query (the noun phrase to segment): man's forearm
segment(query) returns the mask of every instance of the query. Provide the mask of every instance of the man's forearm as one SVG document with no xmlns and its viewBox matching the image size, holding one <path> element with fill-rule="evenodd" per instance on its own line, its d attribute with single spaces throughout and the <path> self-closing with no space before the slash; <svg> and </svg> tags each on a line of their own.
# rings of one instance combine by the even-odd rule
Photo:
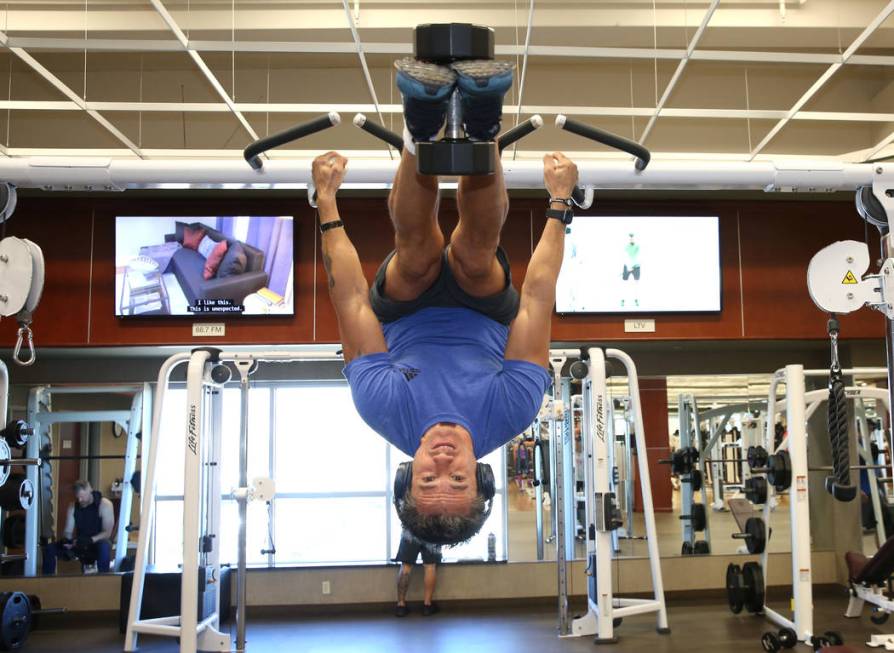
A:
<svg viewBox="0 0 894 653">
<path fill-rule="evenodd" d="M 523 285 L 522 292 L 531 294 L 541 298 L 554 297 L 556 284 L 563 260 L 564 254 L 565 224 L 555 219 L 547 219 L 543 232 L 530 260 Z"/>
<path fill-rule="evenodd" d="M 322 251 L 324 267 L 327 273 L 329 293 L 333 303 L 337 305 L 341 302 L 355 297 L 359 294 L 364 295 L 369 289 L 362 270 L 357 252 L 347 235 L 344 228 L 333 228 L 322 233 Z M 334 198 L 319 198 L 318 203 L 319 216 L 321 225 L 339 219 L 338 209 Z"/>
</svg>

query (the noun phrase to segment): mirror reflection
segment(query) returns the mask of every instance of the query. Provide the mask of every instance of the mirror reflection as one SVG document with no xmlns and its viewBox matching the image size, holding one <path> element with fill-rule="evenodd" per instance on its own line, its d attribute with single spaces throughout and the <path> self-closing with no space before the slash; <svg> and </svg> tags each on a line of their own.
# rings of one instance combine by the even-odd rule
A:
<svg viewBox="0 0 894 653">
<path fill-rule="evenodd" d="M 139 513 L 140 467 L 144 428 L 147 432 L 151 399 L 148 384 L 112 386 L 43 386 L 14 389 L 9 412 L 14 419 L 6 428 L 7 433 L 18 423 L 21 436 L 16 442 L 7 436 L 11 456 L 22 461 L 40 461 L 40 465 L 12 465 L 12 473 L 0 489 L 3 512 L 3 541 L 6 552 L 2 575 L 37 575 L 96 574 L 130 569 Z"/>
</svg>

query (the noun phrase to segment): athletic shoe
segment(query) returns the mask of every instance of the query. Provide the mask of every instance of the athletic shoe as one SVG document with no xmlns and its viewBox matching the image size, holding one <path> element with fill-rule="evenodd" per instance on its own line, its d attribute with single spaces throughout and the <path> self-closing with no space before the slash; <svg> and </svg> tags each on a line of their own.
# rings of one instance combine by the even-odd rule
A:
<svg viewBox="0 0 894 653">
<path fill-rule="evenodd" d="M 405 122 L 410 133 L 416 141 L 430 140 L 443 128 L 450 97 L 455 87 L 456 73 L 448 67 L 417 60 L 411 57 L 396 60 L 394 64 L 397 70 L 396 83 L 402 95 Z"/>
<path fill-rule="evenodd" d="M 396 605 L 394 613 L 396 617 L 406 617 L 409 613 L 409 609 L 407 605 Z"/>
<path fill-rule="evenodd" d="M 512 85 L 514 64 L 508 61 L 486 60 L 467 60 L 454 62 L 450 65 L 457 74 L 457 86 L 461 94 L 464 125 L 467 135 L 474 140 L 484 141 L 493 140 L 499 132 L 502 113 L 503 97 Z"/>
<path fill-rule="evenodd" d="M 425 616 L 432 616 L 438 613 L 440 610 L 437 603 L 433 603 L 429 605 L 423 604 L 422 615 Z"/>
</svg>

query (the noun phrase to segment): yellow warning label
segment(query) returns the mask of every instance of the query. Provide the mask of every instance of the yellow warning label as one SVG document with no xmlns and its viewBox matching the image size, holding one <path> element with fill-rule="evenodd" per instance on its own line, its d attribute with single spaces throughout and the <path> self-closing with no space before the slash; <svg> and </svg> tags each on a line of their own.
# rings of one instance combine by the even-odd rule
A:
<svg viewBox="0 0 894 653">
<path fill-rule="evenodd" d="M 859 283 L 857 278 L 855 276 L 852 271 L 849 270 L 841 283 L 844 285 L 856 285 Z"/>
</svg>

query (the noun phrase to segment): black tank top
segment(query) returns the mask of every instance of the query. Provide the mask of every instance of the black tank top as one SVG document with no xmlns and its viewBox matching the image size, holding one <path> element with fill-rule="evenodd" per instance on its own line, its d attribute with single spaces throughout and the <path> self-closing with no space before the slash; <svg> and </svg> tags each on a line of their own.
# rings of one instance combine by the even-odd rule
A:
<svg viewBox="0 0 894 653">
<path fill-rule="evenodd" d="M 102 531 L 102 520 L 99 511 L 102 499 L 102 494 L 98 491 L 93 491 L 93 501 L 89 506 L 82 508 L 76 501 L 74 511 L 74 519 L 78 537 L 91 537 L 98 534 Z"/>
</svg>

